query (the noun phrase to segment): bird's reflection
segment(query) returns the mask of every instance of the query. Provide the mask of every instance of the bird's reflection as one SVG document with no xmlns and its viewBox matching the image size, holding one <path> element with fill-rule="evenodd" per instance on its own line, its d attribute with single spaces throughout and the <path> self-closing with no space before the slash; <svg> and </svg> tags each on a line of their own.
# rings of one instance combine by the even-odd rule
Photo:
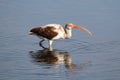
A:
<svg viewBox="0 0 120 80">
<path fill-rule="evenodd" d="M 72 59 L 68 52 L 59 50 L 54 50 L 50 51 L 49 49 L 44 49 L 42 50 L 34 51 L 30 51 L 30 54 L 33 59 L 34 62 L 40 62 L 38 63 L 43 62 L 49 64 L 65 64 L 65 67 L 68 69 L 73 69 L 75 66 L 76 65 L 72 63 Z"/>
<path fill-rule="evenodd" d="M 89 61 L 85 63 L 77 64 L 73 64 L 72 59 L 69 53 L 65 51 L 59 50 L 54 50 L 50 51 L 49 49 L 42 49 L 44 50 L 31 51 L 29 52 L 34 63 L 35 62 L 40 63 L 44 63 L 48 64 L 57 65 L 64 64 L 67 69 L 72 70 L 74 69 L 75 71 L 75 69 L 80 70 L 84 70 L 88 67 L 92 65 L 90 64 L 93 62 Z"/>
</svg>

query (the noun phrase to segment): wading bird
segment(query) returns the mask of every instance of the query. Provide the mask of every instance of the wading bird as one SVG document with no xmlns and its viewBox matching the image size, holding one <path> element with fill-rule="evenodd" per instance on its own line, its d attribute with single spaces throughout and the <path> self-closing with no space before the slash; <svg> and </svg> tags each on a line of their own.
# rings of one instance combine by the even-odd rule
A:
<svg viewBox="0 0 120 80">
<path fill-rule="evenodd" d="M 82 30 L 88 33 L 88 34 L 92 35 L 92 34 L 89 30 L 84 27 L 76 25 L 75 24 L 69 23 L 70 24 L 66 24 L 64 29 L 62 26 L 63 25 L 57 24 L 48 24 L 44 26 L 34 28 L 29 31 L 31 32 L 30 35 L 35 35 L 41 39 L 42 39 L 39 44 L 42 48 L 45 48 L 42 44 L 43 41 L 48 40 L 49 45 L 49 49 L 52 50 L 52 46 L 53 40 L 62 39 L 67 39 L 71 38 L 72 34 L 72 29 L 74 28 Z"/>
</svg>

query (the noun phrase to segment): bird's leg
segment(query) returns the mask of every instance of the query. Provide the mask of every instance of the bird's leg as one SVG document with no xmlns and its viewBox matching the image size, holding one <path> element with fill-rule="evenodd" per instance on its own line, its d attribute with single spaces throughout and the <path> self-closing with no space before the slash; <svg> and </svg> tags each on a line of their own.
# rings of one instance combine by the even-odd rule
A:
<svg viewBox="0 0 120 80">
<path fill-rule="evenodd" d="M 45 48 L 42 44 L 43 41 L 46 41 L 43 39 L 39 42 L 39 46 L 45 49 Z"/>
<path fill-rule="evenodd" d="M 47 41 L 49 42 L 49 50 L 52 51 L 53 50 L 52 45 L 53 41 L 51 40 Z"/>
</svg>

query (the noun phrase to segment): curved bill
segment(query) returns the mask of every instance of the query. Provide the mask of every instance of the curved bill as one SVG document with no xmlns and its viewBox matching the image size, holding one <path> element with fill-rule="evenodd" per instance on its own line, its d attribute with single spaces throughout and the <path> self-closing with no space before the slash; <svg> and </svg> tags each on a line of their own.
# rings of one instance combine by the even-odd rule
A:
<svg viewBox="0 0 120 80">
<path fill-rule="evenodd" d="M 92 34 L 87 28 L 80 26 L 75 25 L 73 24 L 72 28 L 76 28 L 84 31 L 88 33 L 88 34 L 92 36 Z"/>
</svg>

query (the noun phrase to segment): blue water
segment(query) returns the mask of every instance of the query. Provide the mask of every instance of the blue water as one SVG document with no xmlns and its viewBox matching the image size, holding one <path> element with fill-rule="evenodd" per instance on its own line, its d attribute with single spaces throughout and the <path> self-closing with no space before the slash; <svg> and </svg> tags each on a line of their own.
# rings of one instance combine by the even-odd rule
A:
<svg viewBox="0 0 120 80">
<path fill-rule="evenodd" d="M 119 6 L 120 1 L 118 0 L 78 0 L 80 1 L 74 0 L 67 1 L 63 0 L 54 0 L 50 1 L 46 0 L 0 0 L 0 80 L 45 80 L 49 79 L 50 80 L 120 80 L 120 39 L 119 35 L 120 29 L 120 4 Z M 39 57 L 41 52 L 46 52 L 38 45 L 39 41 L 38 37 L 28 35 L 31 28 L 47 24 L 56 23 L 60 24 L 64 26 L 67 23 L 73 23 L 79 25 L 85 26 L 87 28 L 93 33 L 92 37 L 86 34 L 85 32 L 77 30 L 73 30 L 73 35 L 71 39 L 67 40 L 62 40 L 54 41 L 53 46 L 54 50 L 53 50 L 52 54 L 65 55 L 69 55 L 72 60 L 72 64 L 76 65 L 71 70 L 64 62 L 60 64 L 52 64 L 40 61 Z M 44 46 L 48 46 L 48 42 L 44 42 Z"/>
</svg>

